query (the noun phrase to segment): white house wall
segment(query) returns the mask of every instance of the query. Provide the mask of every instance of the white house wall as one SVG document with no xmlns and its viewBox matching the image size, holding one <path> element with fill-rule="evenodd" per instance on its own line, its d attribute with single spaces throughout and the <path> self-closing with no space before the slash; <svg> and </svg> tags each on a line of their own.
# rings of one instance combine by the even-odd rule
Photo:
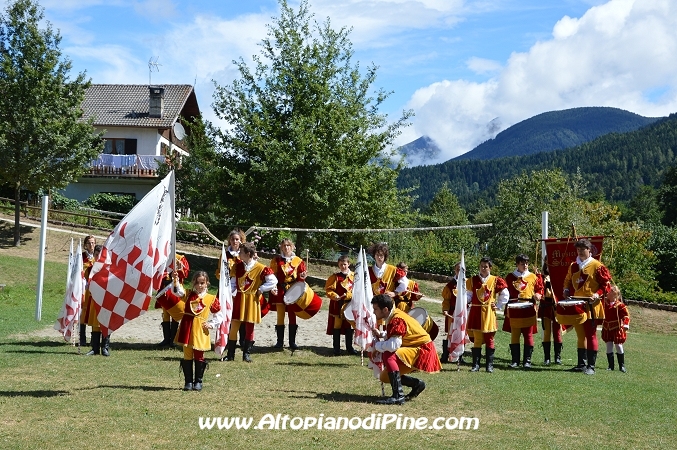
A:
<svg viewBox="0 0 677 450">
<path fill-rule="evenodd" d="M 161 142 L 169 146 L 169 141 L 162 137 L 158 132 L 157 128 L 120 127 L 119 127 L 105 127 L 104 139 L 137 139 L 137 155 L 160 155 L 161 147 Z M 100 132 L 102 128 L 98 127 L 96 132 Z"/>
<path fill-rule="evenodd" d="M 92 195 L 98 193 L 112 193 L 133 194 L 137 200 L 141 200 L 147 193 L 155 187 L 160 180 L 159 178 L 145 178 L 141 179 L 131 178 L 121 178 L 85 177 L 71 183 L 64 189 L 59 192 L 68 198 L 74 199 L 82 202 L 88 199 Z"/>
</svg>

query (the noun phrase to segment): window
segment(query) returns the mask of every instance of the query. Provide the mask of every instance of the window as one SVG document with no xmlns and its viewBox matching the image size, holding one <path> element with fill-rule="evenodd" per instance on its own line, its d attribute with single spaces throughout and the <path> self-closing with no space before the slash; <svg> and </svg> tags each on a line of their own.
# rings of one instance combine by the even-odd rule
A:
<svg viewBox="0 0 677 450">
<path fill-rule="evenodd" d="M 112 138 L 108 138 L 104 140 L 104 147 L 103 154 L 126 155 L 131 155 L 137 153 L 137 139 L 128 139 Z"/>
</svg>

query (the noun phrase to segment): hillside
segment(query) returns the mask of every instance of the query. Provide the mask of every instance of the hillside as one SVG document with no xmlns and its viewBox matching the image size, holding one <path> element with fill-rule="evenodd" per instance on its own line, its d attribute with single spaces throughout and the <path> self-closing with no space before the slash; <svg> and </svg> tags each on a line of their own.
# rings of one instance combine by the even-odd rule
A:
<svg viewBox="0 0 677 450">
<path fill-rule="evenodd" d="M 606 134 L 630 132 L 655 122 L 660 118 L 649 118 L 617 108 L 605 107 L 582 107 L 570 109 L 543 113 L 520 122 L 499 133 L 495 138 L 484 142 L 469 152 L 454 158 L 458 160 L 477 159 L 485 160 L 502 157 L 519 156 L 570 148 L 586 143 Z"/>
<path fill-rule="evenodd" d="M 531 155 L 483 160 L 479 159 L 451 160 L 441 164 L 403 169 L 398 177 L 398 188 L 419 187 L 412 193 L 418 196 L 416 206 L 420 207 L 428 204 L 436 192 L 446 183 L 458 197 L 461 204 L 466 207 L 481 198 L 492 204 L 498 182 L 525 171 L 559 168 L 570 175 L 579 169 L 591 192 L 601 191 L 608 200 L 630 200 L 642 185 L 658 186 L 664 169 L 676 161 L 677 147 L 677 114 L 672 114 L 667 118 L 661 119 L 650 125 L 632 132 L 608 134 L 575 148 L 540 153 Z"/>
</svg>

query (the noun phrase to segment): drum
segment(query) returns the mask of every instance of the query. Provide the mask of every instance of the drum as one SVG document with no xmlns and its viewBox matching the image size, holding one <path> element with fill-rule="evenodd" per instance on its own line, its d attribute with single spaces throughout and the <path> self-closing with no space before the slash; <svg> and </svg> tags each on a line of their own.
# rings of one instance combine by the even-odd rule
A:
<svg viewBox="0 0 677 450">
<path fill-rule="evenodd" d="M 284 303 L 288 306 L 287 310 L 295 313 L 297 317 L 306 320 L 314 316 L 320 309 L 322 305 L 322 300 L 310 287 L 305 281 L 300 281 L 291 285 L 284 295 Z"/>
<path fill-rule="evenodd" d="M 518 302 L 507 304 L 507 313 L 511 329 L 512 328 L 524 328 L 536 325 L 537 321 L 536 315 L 537 315 L 535 307 L 531 302 L 518 301 Z"/>
<path fill-rule="evenodd" d="M 437 325 L 424 308 L 418 307 L 411 309 L 408 314 L 415 319 L 424 329 L 430 336 L 431 340 L 435 341 L 435 339 L 439 333 L 439 329 Z"/>
<path fill-rule="evenodd" d="M 571 299 L 569 300 L 561 300 L 557 303 L 556 310 L 556 321 L 562 325 L 572 325 L 583 324 L 587 319 L 587 304 L 586 300 L 578 299 Z"/>
</svg>

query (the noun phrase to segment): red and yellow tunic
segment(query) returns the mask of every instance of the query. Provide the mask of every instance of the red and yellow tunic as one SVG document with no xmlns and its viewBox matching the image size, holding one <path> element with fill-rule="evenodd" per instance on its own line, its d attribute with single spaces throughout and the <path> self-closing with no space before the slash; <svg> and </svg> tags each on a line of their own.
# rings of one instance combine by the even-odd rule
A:
<svg viewBox="0 0 677 450">
<path fill-rule="evenodd" d="M 93 327 L 93 331 L 99 331 L 99 323 L 97 317 L 96 309 L 89 290 L 89 280 L 92 268 L 93 268 L 93 262 L 84 269 L 84 278 L 86 281 L 86 288 L 84 292 L 80 319 L 80 323 L 84 325 L 88 325 Z"/>
<path fill-rule="evenodd" d="M 279 304 L 284 305 L 284 295 L 292 284 L 298 281 L 303 281 L 299 274 L 307 271 L 306 265 L 302 258 L 294 255 L 289 261 L 281 255 L 277 255 L 271 259 L 270 265 L 270 269 L 276 277 L 278 281 L 277 290 L 277 295 L 270 294 L 269 297 L 271 305 L 275 305 Z"/>
<path fill-rule="evenodd" d="M 589 298 L 596 293 L 601 299 L 610 289 L 610 284 L 611 276 L 607 268 L 599 260 L 593 259 L 581 269 L 577 261 L 572 263 L 569 268 L 562 287 L 569 290 L 571 296 Z M 593 308 L 595 319 L 604 319 L 604 306 L 600 300 Z M 590 320 L 592 317 L 588 306 L 586 306 L 587 316 L 586 320 Z"/>
<path fill-rule="evenodd" d="M 376 276 L 373 266 L 369 268 L 370 282 L 372 286 L 373 295 L 383 294 L 387 292 L 394 292 L 396 287 L 396 279 L 397 267 L 387 264 L 386 263 L 383 272 L 380 278 Z"/>
<path fill-rule="evenodd" d="M 176 254 L 176 267 L 181 267 L 177 270 L 178 282 L 182 285 L 188 277 L 190 268 L 189 263 L 185 256 Z M 156 299 L 154 307 L 156 309 L 162 308 L 162 304 L 167 302 L 160 297 L 167 296 L 172 296 L 176 297 L 172 289 L 170 289 Z M 164 272 L 159 291 L 161 291 L 167 286 L 173 282 L 171 274 L 168 272 Z M 176 303 L 175 299 L 169 299 L 169 303 Z"/>
<path fill-rule="evenodd" d="M 543 296 L 539 304 L 538 314 L 538 318 L 545 319 L 555 320 L 555 315 L 556 299 L 553 291 L 549 275 L 546 275 L 543 281 L 544 289 Z"/>
<path fill-rule="evenodd" d="M 413 280 L 408 280 L 406 292 L 401 293 L 397 294 L 394 300 L 397 308 L 407 313 L 414 307 L 414 303 L 422 298 L 422 294 L 420 294 L 418 283 Z"/>
<path fill-rule="evenodd" d="M 395 352 L 398 359 L 403 365 L 411 369 L 424 371 L 431 373 L 435 373 L 441 371 L 441 365 L 434 344 L 429 335 L 415 319 L 404 312 L 394 308 L 392 313 L 386 321 L 386 339 L 396 336 L 401 336 L 402 340 L 402 344 Z"/>
<path fill-rule="evenodd" d="M 348 274 L 340 272 L 332 274 L 327 280 L 325 284 L 325 290 L 327 297 L 330 299 L 328 321 L 326 334 L 332 335 L 337 320 L 342 320 L 340 329 L 343 333 L 352 326 L 345 319 L 343 312 L 347 304 L 352 300 L 352 296 L 354 281 L 354 273 L 350 270 Z"/>
<path fill-rule="evenodd" d="M 226 257 L 228 264 L 228 266 L 226 270 L 226 274 L 230 273 L 234 265 L 239 261 L 240 261 L 239 256 L 231 253 L 230 248 L 226 252 Z M 222 262 L 220 257 L 218 264 L 215 274 L 217 280 L 220 280 L 220 276 L 221 266 Z"/>
<path fill-rule="evenodd" d="M 612 342 L 616 344 L 623 344 L 626 340 L 627 334 L 624 326 L 629 325 L 630 321 L 629 313 L 625 304 L 621 302 L 616 301 L 612 304 L 604 303 L 605 316 L 602 325 L 602 339 L 606 342 Z"/>
<path fill-rule="evenodd" d="M 531 301 L 534 294 L 538 294 L 543 295 L 544 289 L 541 277 L 533 273 L 529 272 L 526 276 L 518 276 L 514 273 L 508 274 L 505 279 L 509 293 L 510 303 L 517 302 L 513 299 L 522 299 L 519 301 Z M 510 315 L 512 310 L 506 306 L 504 312 L 505 318 L 502 330 L 510 332 L 512 327 L 519 328 L 533 327 L 532 332 L 537 333 L 537 316 L 535 308 L 526 308 L 518 313 L 520 317 L 514 317 L 511 323 Z"/>
<path fill-rule="evenodd" d="M 503 289 L 507 288 L 507 284 L 503 278 L 491 275 L 483 282 L 480 276 L 477 275 L 466 281 L 467 290 L 472 293 L 472 297 L 470 310 L 468 318 L 468 330 L 473 331 L 477 330 L 483 333 L 489 333 L 497 331 L 497 325 L 496 314 L 494 310 L 498 295 Z"/>
<path fill-rule="evenodd" d="M 184 346 L 200 351 L 210 351 L 211 345 L 209 329 L 205 330 L 202 325 L 207 322 L 210 312 L 214 314 L 220 311 L 220 304 L 216 296 L 205 292 L 202 296 L 191 290 L 184 295 L 185 308 L 183 316 L 181 319 L 175 342 Z"/>
<path fill-rule="evenodd" d="M 237 292 L 233 300 L 233 308 L 232 319 L 250 323 L 261 323 L 261 309 L 260 294 L 258 294 L 258 289 L 265 281 L 265 276 L 273 274 L 270 268 L 257 261 L 254 263 L 251 269 L 247 271 L 244 263 L 240 260 L 235 264 L 231 270 L 231 277 L 236 277 Z"/>
<path fill-rule="evenodd" d="M 442 291 L 442 296 L 443 300 L 442 305 L 442 313 L 446 312 L 453 316 L 456 306 L 457 284 L 457 280 L 453 279 L 445 285 Z M 450 328 L 451 322 L 451 318 L 445 316 L 445 327 L 444 331 L 448 333 Z"/>
</svg>

